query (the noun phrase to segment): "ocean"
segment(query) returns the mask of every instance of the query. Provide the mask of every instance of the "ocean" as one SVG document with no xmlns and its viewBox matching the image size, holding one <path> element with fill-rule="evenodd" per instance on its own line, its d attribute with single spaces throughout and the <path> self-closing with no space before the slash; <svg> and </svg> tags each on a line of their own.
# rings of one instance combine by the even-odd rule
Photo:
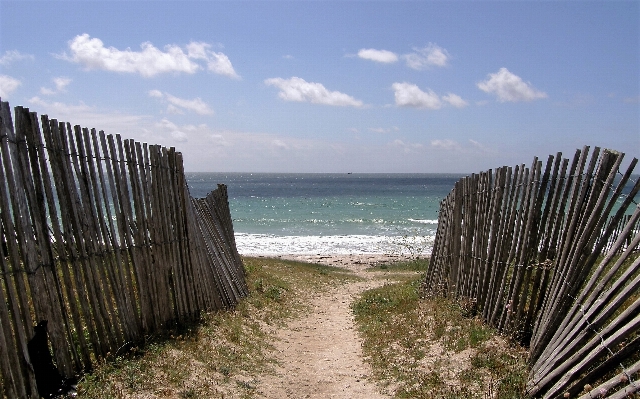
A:
<svg viewBox="0 0 640 399">
<path fill-rule="evenodd" d="M 186 173 L 190 194 L 195 197 L 203 197 L 220 183 L 227 185 L 231 212 L 238 250 L 241 254 L 266 255 L 306 254 L 430 254 L 436 230 L 440 202 L 463 175 L 452 174 L 292 174 L 228 173 Z"/>
</svg>

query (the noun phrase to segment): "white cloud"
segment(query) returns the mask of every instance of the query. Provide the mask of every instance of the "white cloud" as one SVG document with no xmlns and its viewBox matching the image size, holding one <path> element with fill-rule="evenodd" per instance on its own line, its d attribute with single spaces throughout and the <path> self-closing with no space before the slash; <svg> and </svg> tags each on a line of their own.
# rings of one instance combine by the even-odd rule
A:
<svg viewBox="0 0 640 399">
<path fill-rule="evenodd" d="M 450 57 L 446 50 L 433 43 L 429 43 L 425 48 L 414 48 L 415 52 L 403 55 L 408 67 L 417 70 L 422 70 L 432 66 L 443 67 L 447 65 Z"/>
<path fill-rule="evenodd" d="M 0 75 L 0 98 L 4 98 L 10 95 L 14 91 L 21 85 L 20 81 L 7 75 Z"/>
<path fill-rule="evenodd" d="M 465 107 L 469 104 L 459 96 L 455 94 L 451 93 L 447 93 L 449 94 L 442 96 L 442 100 L 457 108 L 463 108 Z"/>
<path fill-rule="evenodd" d="M 367 49 L 361 49 L 357 54 L 360 58 L 382 63 L 393 63 L 398 61 L 398 56 L 394 53 L 390 51 L 385 50 Z"/>
<path fill-rule="evenodd" d="M 530 101 L 547 97 L 547 94 L 536 89 L 529 83 L 524 81 L 518 76 L 512 73 L 505 68 L 500 68 L 499 72 L 488 75 L 488 79 L 477 84 L 477 87 L 484 92 L 495 94 L 500 102 L 509 102 Z"/>
<path fill-rule="evenodd" d="M 394 83 L 392 87 L 394 91 L 396 105 L 402 107 L 425 108 L 434 110 L 442 108 L 442 103 L 438 95 L 430 89 L 427 93 L 423 91 L 416 85 L 404 82 L 405 83 Z"/>
<path fill-rule="evenodd" d="M 208 52 L 210 51 L 211 45 L 203 42 L 191 42 L 186 46 L 189 58 L 196 59 L 208 60 Z"/>
<path fill-rule="evenodd" d="M 195 59 L 201 59 L 207 61 L 207 70 L 225 76 L 236 79 L 241 78 L 234 69 L 228 57 L 221 52 L 210 51 L 211 45 L 201 42 L 192 42 L 187 45 L 188 57 Z"/>
<path fill-rule="evenodd" d="M 363 102 L 343 93 L 336 91 L 329 91 L 321 83 L 307 82 L 303 79 L 297 77 L 293 77 L 289 79 L 275 78 L 266 79 L 264 83 L 270 86 L 274 86 L 280 89 L 278 96 L 285 101 L 304 102 L 308 102 L 316 104 L 320 104 L 338 106 L 344 106 L 363 107 Z"/>
<path fill-rule="evenodd" d="M 129 48 L 122 50 L 112 47 L 105 47 L 103 42 L 97 38 L 91 38 L 87 33 L 77 36 L 69 42 L 70 56 L 64 54 L 60 58 L 83 65 L 86 69 L 100 69 L 114 72 L 131 73 L 137 73 L 144 77 L 152 77 L 159 74 L 172 72 L 193 74 L 204 67 L 193 60 L 206 60 L 208 70 L 215 73 L 234 78 L 239 78 L 227 56 L 222 53 L 217 53 L 210 50 L 210 44 L 193 41 L 186 46 L 186 52 L 180 47 L 176 45 L 166 45 L 163 51 L 155 47 L 149 42 L 141 43 L 141 51 L 133 51 Z"/>
<path fill-rule="evenodd" d="M 236 79 L 241 77 L 235 72 L 229 59 L 225 54 L 219 53 L 211 52 L 211 57 L 208 61 L 207 65 L 209 71 L 222 75 Z"/>
<path fill-rule="evenodd" d="M 172 104 L 169 104 L 167 107 L 167 113 L 175 115 L 183 115 L 184 113 L 185 112 L 181 109 L 177 107 Z"/>
<path fill-rule="evenodd" d="M 160 90 L 149 90 L 148 95 L 151 97 L 158 98 L 166 100 L 169 104 L 166 111 L 172 114 L 183 114 L 185 110 L 194 112 L 200 115 L 213 115 L 214 112 L 201 98 L 197 97 L 191 100 L 183 99 L 176 97 L 168 93 L 162 93 Z"/>
<path fill-rule="evenodd" d="M 16 50 L 9 50 L 5 52 L 5 54 L 1 57 L 0 58 L 0 65 L 8 65 L 16 61 L 27 59 L 33 60 L 35 56 L 27 54 L 23 54 Z"/>
<path fill-rule="evenodd" d="M 142 43 L 140 52 L 135 52 L 128 48 L 124 50 L 119 50 L 113 47 L 106 48 L 100 39 L 90 37 L 87 33 L 77 36 L 69 42 L 69 48 L 71 52 L 71 57 L 62 57 L 68 60 L 82 65 L 88 69 L 101 69 L 114 72 L 137 73 L 145 77 L 151 77 L 161 73 L 174 72 L 194 73 L 201 68 L 199 64 L 192 61 L 183 51 L 180 47 L 170 45 L 165 47 L 165 53 L 148 42 Z"/>
</svg>

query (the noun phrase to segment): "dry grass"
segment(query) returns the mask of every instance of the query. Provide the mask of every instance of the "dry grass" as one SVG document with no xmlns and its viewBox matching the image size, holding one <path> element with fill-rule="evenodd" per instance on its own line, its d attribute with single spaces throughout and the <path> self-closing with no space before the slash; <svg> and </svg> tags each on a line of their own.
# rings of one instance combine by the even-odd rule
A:
<svg viewBox="0 0 640 399">
<path fill-rule="evenodd" d="M 467 317 L 459 306 L 443 299 L 426 301 L 419 298 L 418 291 L 422 278 L 414 275 L 412 279 L 365 292 L 353 306 L 357 324 L 364 338 L 364 353 L 376 376 L 385 385 L 388 392 L 399 398 L 522 398 L 527 375 L 526 351 L 522 348 L 510 345 L 479 319 Z M 426 267 L 426 261 L 387 267 L 387 270 L 414 270 Z"/>
<path fill-rule="evenodd" d="M 92 374 L 85 376 L 79 384 L 79 397 L 104 399 L 111 398 L 217 398 L 226 397 L 249 398 L 254 397 L 257 380 L 261 373 L 269 373 L 275 365 L 271 344 L 274 331 L 281 326 L 291 317 L 304 311 L 307 296 L 354 278 L 351 274 L 340 269 L 324 266 L 262 258 L 245 258 L 245 263 L 251 295 L 241 302 L 234 311 L 225 311 L 203 314 L 199 323 L 169 332 L 165 335 L 149 337 L 145 346 L 132 348 L 129 352 L 110 359 L 97 367 Z"/>
<path fill-rule="evenodd" d="M 290 261 L 262 258 L 246 258 L 245 262 L 251 294 L 233 311 L 222 311 L 202 315 L 200 322 L 160 336 L 150 337 L 144 346 L 134 348 L 99 365 L 93 373 L 84 377 L 79 386 L 79 396 L 85 398 L 258 398 L 257 386 L 261 376 L 272 373 L 277 366 L 272 345 L 276 331 L 294 317 L 305 313 L 310 296 L 357 278 L 351 273 L 342 269 Z M 464 317 L 461 309 L 445 301 L 423 301 L 416 295 L 424 264 L 383 265 L 370 272 L 400 281 L 366 293 L 352 305 L 364 342 L 364 352 L 377 380 L 386 385 L 386 390 L 401 398 L 520 398 L 526 377 L 525 353 L 517 348 L 511 348 L 478 320 Z"/>
</svg>

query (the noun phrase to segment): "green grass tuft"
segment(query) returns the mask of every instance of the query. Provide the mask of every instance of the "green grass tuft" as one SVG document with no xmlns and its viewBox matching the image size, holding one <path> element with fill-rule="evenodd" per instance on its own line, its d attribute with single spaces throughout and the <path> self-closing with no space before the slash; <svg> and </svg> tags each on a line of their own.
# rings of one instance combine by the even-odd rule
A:
<svg viewBox="0 0 640 399">
<path fill-rule="evenodd" d="M 527 375 L 526 352 L 522 348 L 510 346 L 503 341 L 497 339 L 494 331 L 477 318 L 465 317 L 463 310 L 457 305 L 443 299 L 426 301 L 419 298 L 420 276 L 415 276 L 410 280 L 367 291 L 352 305 L 357 325 L 364 339 L 363 346 L 365 357 L 372 367 L 375 377 L 388 387 L 388 391 L 399 398 L 522 398 Z M 411 265 L 388 266 L 388 269 L 411 270 Z"/>
</svg>

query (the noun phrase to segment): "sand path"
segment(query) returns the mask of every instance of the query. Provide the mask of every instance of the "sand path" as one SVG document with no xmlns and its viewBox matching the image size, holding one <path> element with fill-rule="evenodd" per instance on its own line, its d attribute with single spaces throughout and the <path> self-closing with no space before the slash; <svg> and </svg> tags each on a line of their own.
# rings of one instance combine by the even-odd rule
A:
<svg viewBox="0 0 640 399">
<path fill-rule="evenodd" d="M 356 330 L 350 305 L 359 294 L 365 290 L 382 285 L 385 281 L 377 278 L 371 273 L 363 271 L 372 263 L 380 261 L 380 257 L 349 257 L 348 260 L 338 257 L 295 257 L 296 260 L 309 261 L 347 268 L 365 280 L 342 285 L 312 300 L 309 314 L 299 319 L 294 320 L 285 328 L 278 332 L 275 346 L 280 366 L 275 375 L 262 377 L 257 389 L 260 395 L 267 398 L 386 398 L 370 378 L 371 370 L 362 358 L 361 341 Z"/>
</svg>

